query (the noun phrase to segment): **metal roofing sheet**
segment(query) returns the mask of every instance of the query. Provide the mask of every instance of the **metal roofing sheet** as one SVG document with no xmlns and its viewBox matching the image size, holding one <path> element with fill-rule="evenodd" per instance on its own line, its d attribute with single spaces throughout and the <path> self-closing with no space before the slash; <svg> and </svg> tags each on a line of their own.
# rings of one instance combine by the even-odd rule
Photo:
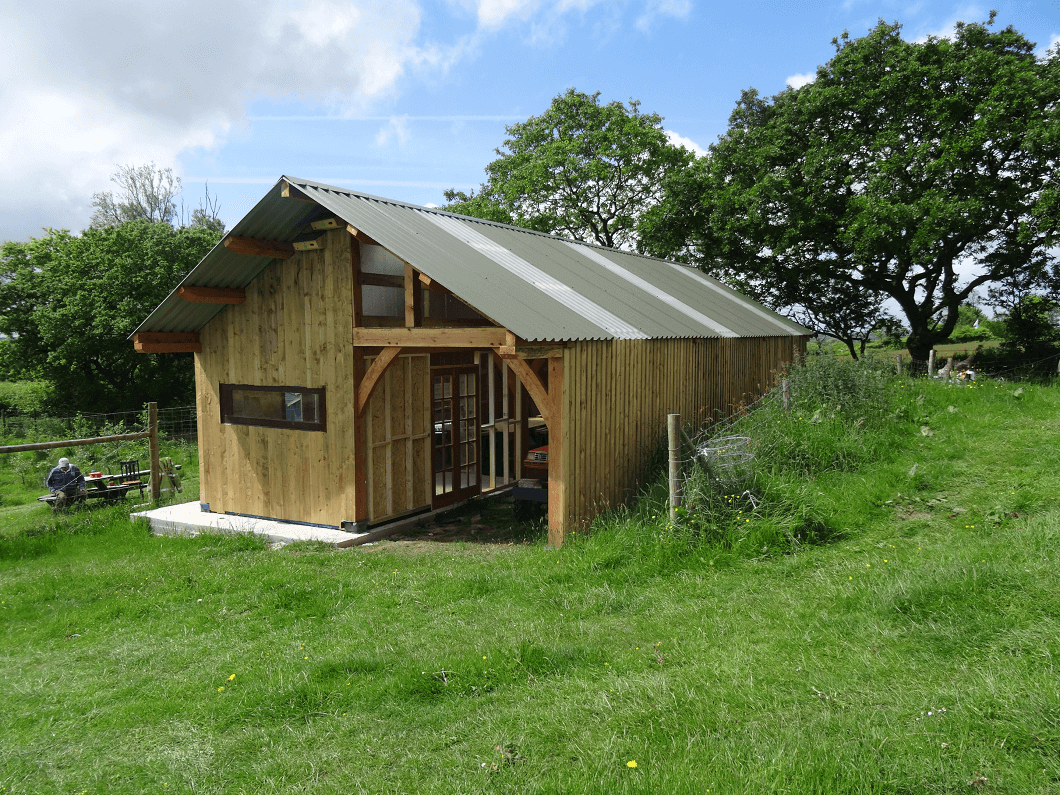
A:
<svg viewBox="0 0 1060 795">
<path fill-rule="evenodd" d="M 636 254 L 566 241 L 531 231 L 406 204 L 300 179 L 284 177 L 227 234 L 293 242 L 311 220 L 330 212 L 359 229 L 412 266 L 449 289 L 482 314 L 529 341 L 586 339 L 804 335 L 810 332 L 693 269 Z M 178 285 L 246 287 L 272 260 L 268 257 L 235 254 L 219 243 Z M 202 328 L 223 306 L 189 303 L 177 297 L 175 289 L 136 331 L 194 331 Z M 285 180 L 319 204 L 281 197 Z"/>
</svg>

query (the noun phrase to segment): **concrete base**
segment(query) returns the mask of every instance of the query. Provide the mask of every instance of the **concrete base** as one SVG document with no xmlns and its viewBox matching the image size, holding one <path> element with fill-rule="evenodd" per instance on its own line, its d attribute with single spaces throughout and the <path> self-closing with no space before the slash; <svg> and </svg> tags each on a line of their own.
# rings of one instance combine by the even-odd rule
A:
<svg viewBox="0 0 1060 795">
<path fill-rule="evenodd" d="M 130 514 L 130 520 L 141 519 L 147 521 L 154 535 L 198 535 L 204 533 L 253 533 L 274 542 L 285 543 L 300 541 L 319 541 L 339 547 L 347 547 L 367 543 L 391 532 L 348 533 L 332 528 L 287 523 L 280 521 L 206 512 L 202 512 L 199 501 L 154 509 Z"/>
</svg>

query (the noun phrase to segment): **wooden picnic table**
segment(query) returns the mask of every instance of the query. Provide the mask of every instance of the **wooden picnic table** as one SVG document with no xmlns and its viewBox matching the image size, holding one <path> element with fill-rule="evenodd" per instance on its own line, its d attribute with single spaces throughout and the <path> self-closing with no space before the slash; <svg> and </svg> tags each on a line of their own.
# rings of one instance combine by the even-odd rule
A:
<svg viewBox="0 0 1060 795">
<path fill-rule="evenodd" d="M 68 498 L 70 504 L 90 499 L 105 499 L 109 501 L 123 500 L 128 492 L 134 490 L 141 490 L 150 484 L 141 480 L 120 482 L 121 475 L 104 475 L 95 477 L 85 476 L 85 493 Z M 56 497 L 50 493 L 39 497 L 38 501 L 50 504 L 54 504 Z M 136 473 L 140 478 L 150 475 L 150 470 L 142 470 Z"/>
</svg>

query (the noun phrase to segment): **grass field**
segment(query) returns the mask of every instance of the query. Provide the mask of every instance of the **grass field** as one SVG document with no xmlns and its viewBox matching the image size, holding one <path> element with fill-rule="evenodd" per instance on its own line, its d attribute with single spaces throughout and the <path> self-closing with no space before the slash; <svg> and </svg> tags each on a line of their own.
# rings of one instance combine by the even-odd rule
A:
<svg viewBox="0 0 1060 795">
<path fill-rule="evenodd" d="M 1 793 L 443 793 L 464 792 L 723 793 L 1055 793 L 1060 791 L 1060 499 L 1060 389 L 979 382 L 970 388 L 896 379 L 888 384 L 888 412 L 855 456 L 856 439 L 793 476 L 778 462 L 769 495 L 790 488 L 830 542 L 801 541 L 766 511 L 730 515 L 740 533 L 669 529 L 656 493 L 630 512 L 611 515 L 558 551 L 545 548 L 543 531 L 516 527 L 487 543 L 399 540 L 343 551 L 302 544 L 274 550 L 246 537 L 156 538 L 108 510 L 51 518 L 4 533 L 0 539 Z M 778 421 L 784 439 L 808 438 L 825 424 L 799 412 Z"/>
</svg>

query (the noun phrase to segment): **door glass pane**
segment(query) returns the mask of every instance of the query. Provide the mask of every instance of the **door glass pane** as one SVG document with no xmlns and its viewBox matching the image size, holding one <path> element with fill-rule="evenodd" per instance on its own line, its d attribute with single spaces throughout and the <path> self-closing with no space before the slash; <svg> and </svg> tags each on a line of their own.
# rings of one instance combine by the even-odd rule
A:
<svg viewBox="0 0 1060 795">
<path fill-rule="evenodd" d="M 443 395 L 446 399 L 452 396 L 452 383 L 451 376 L 442 376 L 443 382 Z"/>
</svg>

